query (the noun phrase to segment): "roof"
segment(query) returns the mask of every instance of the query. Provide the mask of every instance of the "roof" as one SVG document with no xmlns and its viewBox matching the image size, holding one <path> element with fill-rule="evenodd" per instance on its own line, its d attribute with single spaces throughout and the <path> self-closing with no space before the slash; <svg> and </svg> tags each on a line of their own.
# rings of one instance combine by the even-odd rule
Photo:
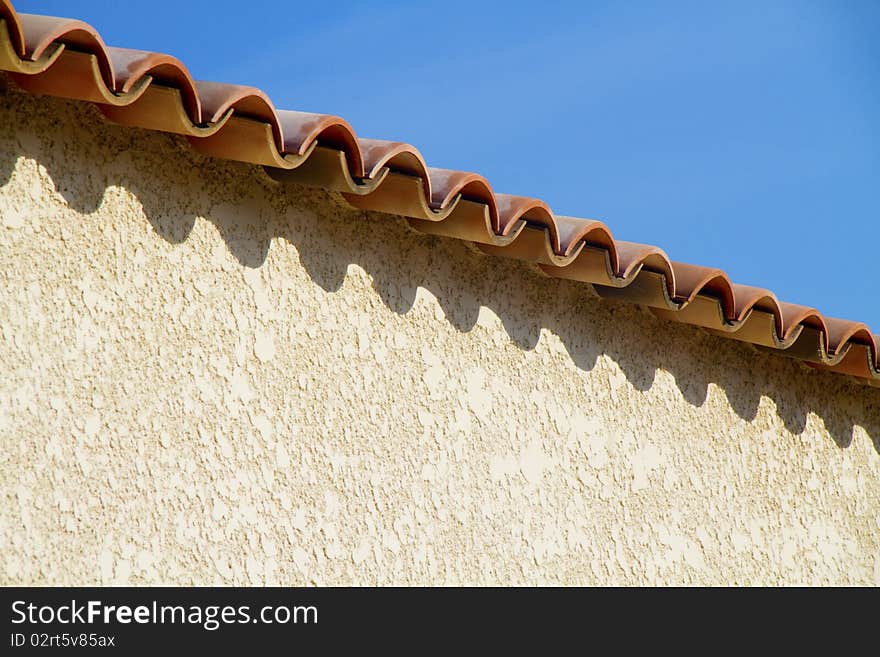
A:
<svg viewBox="0 0 880 657">
<path fill-rule="evenodd" d="M 338 191 L 356 208 L 405 216 L 421 232 L 467 240 L 489 254 L 529 261 L 548 275 L 592 284 L 599 295 L 645 305 L 662 318 L 702 327 L 708 331 L 798 359 L 815 368 L 849 375 L 880 388 L 880 338 L 863 323 L 829 317 L 815 309 L 781 301 L 769 290 L 736 284 L 722 270 L 673 261 L 657 246 L 619 241 L 601 221 L 556 215 L 539 199 L 496 193 L 480 174 L 429 167 L 414 145 L 363 138 L 341 117 L 278 109 L 260 88 L 194 80 L 184 65 L 171 55 L 107 46 L 94 27 L 76 20 L 18 13 L 8 0 L 0 0 L 0 66 L 24 91 L 92 102 L 107 118 L 119 124 L 185 135 L 194 150 L 208 155 L 262 165 L 274 179 Z"/>
</svg>

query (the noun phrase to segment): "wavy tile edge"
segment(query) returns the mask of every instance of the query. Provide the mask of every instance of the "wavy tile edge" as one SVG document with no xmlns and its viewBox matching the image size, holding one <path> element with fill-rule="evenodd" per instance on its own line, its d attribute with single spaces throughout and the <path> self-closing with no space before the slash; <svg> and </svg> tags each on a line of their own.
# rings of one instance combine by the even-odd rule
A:
<svg viewBox="0 0 880 657">
<path fill-rule="evenodd" d="M 537 265 L 546 275 L 590 283 L 601 296 L 646 305 L 659 317 L 698 326 L 718 335 L 735 339 L 880 387 L 880 337 L 862 323 L 825 316 L 815 309 L 779 301 L 770 290 L 734 284 L 722 270 L 671 261 L 659 247 L 616 240 L 604 222 L 555 215 L 546 203 L 538 199 L 495 193 L 487 179 L 476 173 L 431 168 L 411 144 L 360 138 L 342 117 L 276 109 L 270 98 L 258 88 L 194 80 L 184 64 L 171 55 L 107 46 L 95 28 L 79 20 L 17 13 L 9 0 L 0 0 L 0 66 L 24 91 L 94 103 L 111 122 L 184 135 L 195 150 L 211 156 L 263 165 L 274 179 L 338 191 L 356 208 L 405 216 L 412 227 L 422 232 L 471 241 L 486 253 L 523 260 Z"/>
</svg>

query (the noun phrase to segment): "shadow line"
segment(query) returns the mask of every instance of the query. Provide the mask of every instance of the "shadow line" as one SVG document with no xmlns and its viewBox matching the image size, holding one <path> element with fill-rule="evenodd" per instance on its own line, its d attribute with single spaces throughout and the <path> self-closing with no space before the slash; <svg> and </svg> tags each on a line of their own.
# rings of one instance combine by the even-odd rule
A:
<svg viewBox="0 0 880 657">
<path fill-rule="evenodd" d="M 476 253 L 463 242 L 413 233 L 402 219 L 350 209 L 337 194 L 273 182 L 259 167 L 198 156 L 181 137 L 108 124 L 92 106 L 21 94 L 0 85 L 0 125 L 21 126 L 13 140 L 0 141 L 0 187 L 9 183 L 21 156 L 43 164 L 58 193 L 78 213 L 87 215 L 98 209 L 111 189 L 123 190 L 137 198 L 154 231 L 171 245 L 186 242 L 199 216 L 213 223 L 229 251 L 245 267 L 258 268 L 265 262 L 272 240 L 282 239 L 295 246 L 303 267 L 315 283 L 330 293 L 339 290 L 352 263 L 366 270 L 381 301 L 395 313 L 405 314 L 413 307 L 419 287 L 432 292 L 450 324 L 463 333 L 475 328 L 482 305 L 495 312 L 511 341 L 523 350 L 534 350 L 544 329 L 559 337 L 574 365 L 590 372 L 602 355 L 615 361 L 635 389 L 650 390 L 659 370 L 670 373 L 684 399 L 697 408 L 705 404 L 711 385 L 719 387 L 738 416 L 747 421 L 755 420 L 762 398 L 770 399 L 788 431 L 803 433 L 810 413 L 819 417 L 839 448 L 850 446 L 856 426 L 862 428 L 880 453 L 880 389 L 860 385 L 840 375 L 816 371 L 781 356 L 758 352 L 746 344 L 710 335 L 694 327 L 660 320 L 639 307 L 599 299 L 587 285 L 541 276 L 520 262 Z M 236 192 L 237 203 L 217 203 L 215 199 L 229 196 L 230 187 Z"/>
</svg>

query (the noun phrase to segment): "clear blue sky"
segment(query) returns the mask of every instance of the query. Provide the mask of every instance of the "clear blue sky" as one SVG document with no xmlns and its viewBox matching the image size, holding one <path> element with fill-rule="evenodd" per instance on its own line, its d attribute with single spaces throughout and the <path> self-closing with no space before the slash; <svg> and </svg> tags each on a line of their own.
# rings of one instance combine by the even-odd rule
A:
<svg viewBox="0 0 880 657">
<path fill-rule="evenodd" d="M 142 3 L 101 0 L 13 0 L 20 11 L 75 16 L 96 26 L 109 44 L 167 52 L 182 58 L 196 78 L 257 85 L 267 91 L 279 107 L 335 114 L 348 118 L 360 135 L 415 143 L 433 166 L 477 171 L 488 177 L 496 191 L 541 197 L 558 213 L 604 219 L 619 239 L 659 244 L 673 259 L 721 267 L 738 282 L 772 288 L 784 300 L 815 306 L 827 314 L 866 321 L 877 332 L 880 326 L 880 1 L 773 2 L 541 2 L 328 2 L 160 0 Z"/>
</svg>

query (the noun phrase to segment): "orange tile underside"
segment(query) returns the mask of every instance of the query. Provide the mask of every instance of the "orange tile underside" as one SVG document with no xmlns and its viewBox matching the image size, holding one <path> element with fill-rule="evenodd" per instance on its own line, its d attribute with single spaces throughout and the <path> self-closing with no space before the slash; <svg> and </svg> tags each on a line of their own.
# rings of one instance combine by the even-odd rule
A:
<svg viewBox="0 0 880 657">
<path fill-rule="evenodd" d="M 0 67 L 25 91 L 93 102 L 113 122 L 185 135 L 194 149 L 209 155 L 263 165 L 274 179 L 340 191 L 355 207 L 406 216 L 417 231 L 469 240 L 488 253 L 534 262 L 548 275 L 591 283 L 600 295 L 646 305 L 661 317 L 706 328 L 710 331 L 803 360 L 811 366 L 853 376 L 880 388 L 880 337 L 862 323 L 828 317 L 814 309 L 780 301 L 769 290 L 734 284 L 722 270 L 671 261 L 658 247 L 615 240 L 607 226 L 598 221 L 554 215 L 542 200 L 494 193 L 487 180 L 478 174 L 428 167 L 418 150 L 409 144 L 360 138 L 340 117 L 275 109 L 267 94 L 256 88 L 193 80 L 183 63 L 168 55 L 106 46 L 92 26 L 75 20 L 17 13 L 8 0 L 0 0 Z"/>
</svg>

